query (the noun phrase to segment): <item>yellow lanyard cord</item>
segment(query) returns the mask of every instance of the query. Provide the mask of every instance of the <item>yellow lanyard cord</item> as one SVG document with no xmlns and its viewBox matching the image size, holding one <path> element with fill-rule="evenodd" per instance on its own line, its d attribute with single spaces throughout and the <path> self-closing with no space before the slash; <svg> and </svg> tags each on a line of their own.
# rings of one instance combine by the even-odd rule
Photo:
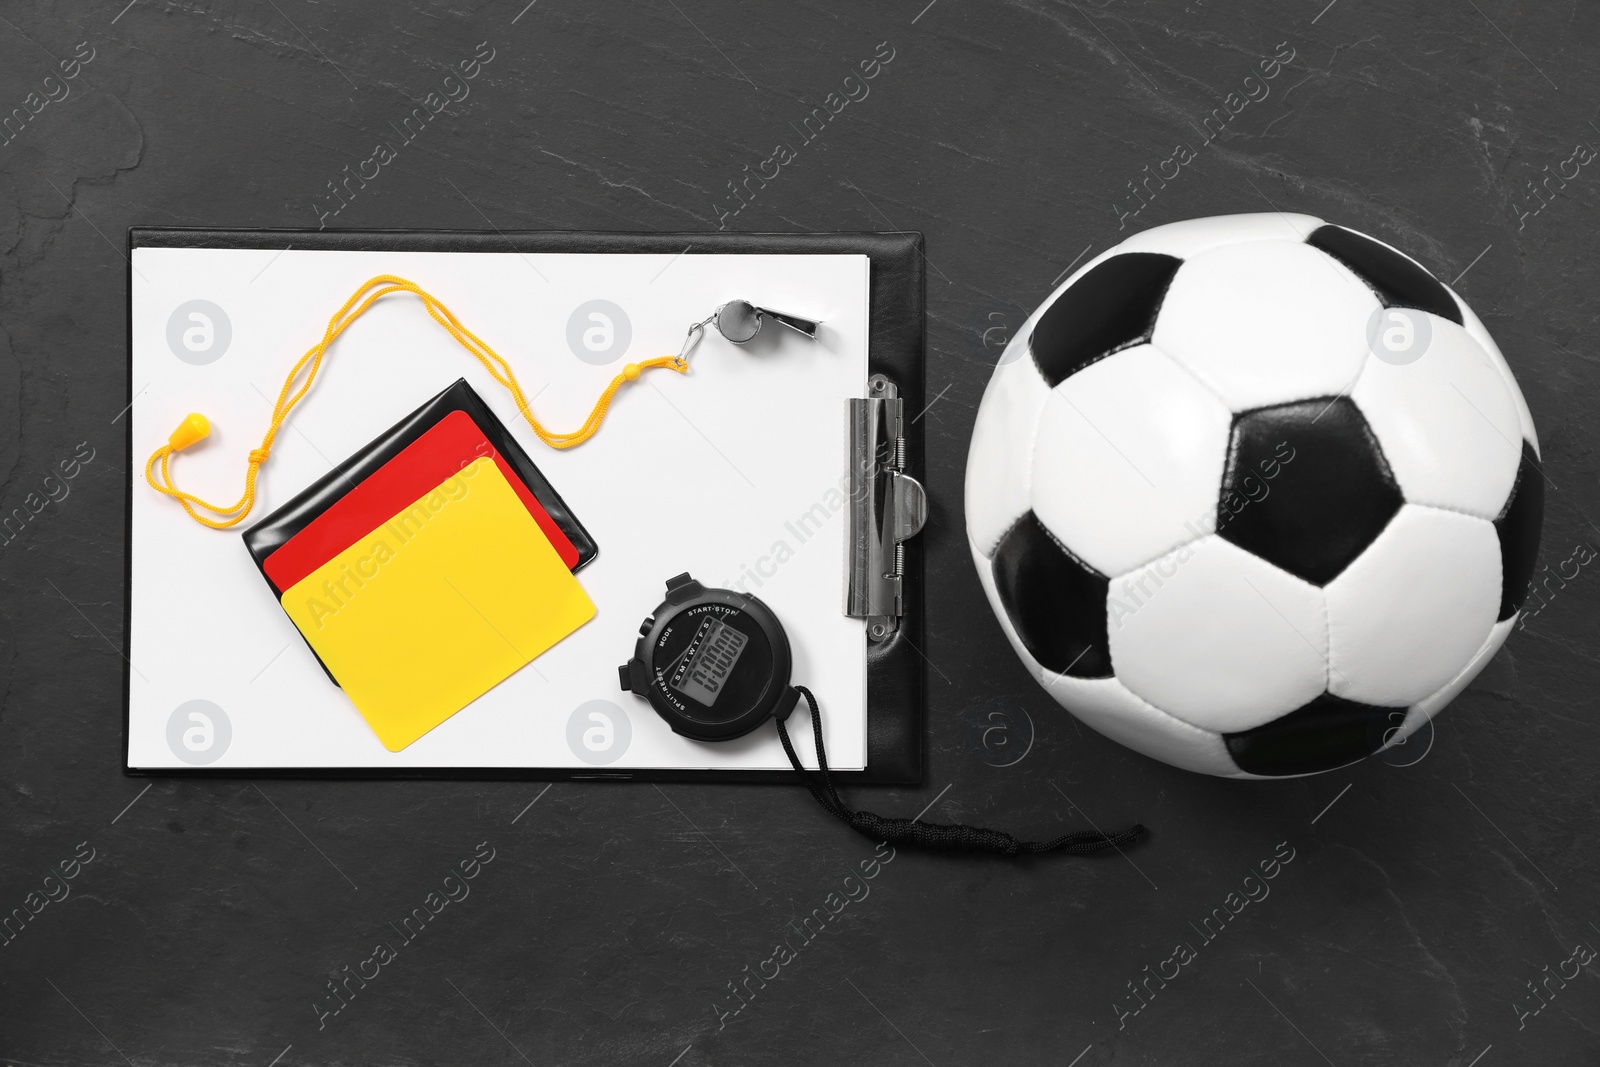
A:
<svg viewBox="0 0 1600 1067">
<path fill-rule="evenodd" d="M 540 440 L 554 449 L 571 448 L 589 439 L 598 429 L 614 397 L 625 382 L 636 380 L 642 371 L 665 366 L 684 374 L 689 367 L 683 354 L 627 364 L 602 393 L 584 423 L 574 431 L 559 433 L 548 431 L 535 416 L 522 389 L 506 360 L 459 322 L 442 302 L 409 280 L 391 275 L 379 275 L 362 284 L 330 320 L 321 340 L 301 357 L 287 378 L 274 406 L 272 419 L 259 447 L 249 453 L 244 493 L 231 505 L 215 505 L 174 486 L 169 467 L 172 454 L 208 436 L 209 424 L 203 415 L 190 414 L 164 445 L 154 451 L 145 464 L 145 478 L 154 489 L 177 500 L 191 518 L 212 529 L 226 529 L 243 521 L 254 507 L 258 472 L 269 457 L 276 435 L 292 411 L 311 389 L 328 348 L 346 328 L 382 298 L 395 293 L 412 293 L 422 301 L 430 316 L 469 352 L 473 354 L 495 380 L 510 392 L 518 409 Z M 151 469 L 159 462 L 159 482 Z"/>
</svg>

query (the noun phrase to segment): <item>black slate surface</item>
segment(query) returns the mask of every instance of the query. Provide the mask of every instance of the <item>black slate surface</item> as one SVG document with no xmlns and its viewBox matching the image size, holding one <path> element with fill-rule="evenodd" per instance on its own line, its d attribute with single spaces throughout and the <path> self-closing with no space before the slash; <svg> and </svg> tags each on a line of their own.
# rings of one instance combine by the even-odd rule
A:
<svg viewBox="0 0 1600 1067">
<path fill-rule="evenodd" d="M 1576 965 L 1600 939 L 1594 848 L 1600 583 L 1584 563 L 1597 540 L 1594 216 L 1600 89 L 1594 4 L 1119 1 L 753 5 L 706 0 L 430 4 L 99 0 L 5 5 L 0 12 L 0 117 L 24 108 L 0 159 L 0 511 L 56 496 L 0 548 L 0 915 L 56 894 L 0 951 L 0 1063 L 30 1065 L 1035 1063 L 1578 1064 L 1600 1061 L 1600 964 Z M 125 228 L 131 224 L 299 227 L 389 227 L 821 230 L 922 229 L 929 236 L 929 382 L 929 778 L 924 789 L 873 792 L 873 806 L 1044 832 L 1144 819 L 1155 832 L 1126 857 L 1013 864 L 901 854 L 886 863 L 797 791 L 784 788 L 127 780 L 118 773 L 122 584 Z M 1234 784 L 1169 770 L 1076 727 L 1018 668 L 985 603 L 962 542 L 961 478 L 972 417 L 998 347 L 1069 264 L 1137 229 L 1189 216 L 1276 208 L 1314 213 L 1391 240 L 1458 285 L 1508 352 L 1537 420 L 1550 482 L 1542 565 L 1570 576 L 1439 724 L 1429 748 L 1303 781 Z M 494 58 L 335 215 L 327 184 L 361 163 L 483 41 Z M 1293 51 L 1280 75 L 1202 147 L 1202 124 L 1267 56 Z M 808 141 L 803 121 L 874 52 L 893 59 Z M 465 860 L 474 877 L 411 941 L 397 927 Z M 1203 920 L 1267 862 L 1271 891 L 1207 939 Z M 743 208 L 728 190 L 782 141 L 794 154 Z M 1131 187 L 1182 144 L 1195 156 L 1136 213 Z M 341 1010 L 326 984 L 346 968 L 374 973 Z M 1195 955 L 1137 1001 L 1129 985 L 1166 970 L 1180 941 Z M 45 477 L 84 449 L 93 455 L 59 491 Z M 68 83 L 43 81 L 74 54 L 91 57 Z M 367 964 L 381 939 L 394 958 Z"/>
</svg>

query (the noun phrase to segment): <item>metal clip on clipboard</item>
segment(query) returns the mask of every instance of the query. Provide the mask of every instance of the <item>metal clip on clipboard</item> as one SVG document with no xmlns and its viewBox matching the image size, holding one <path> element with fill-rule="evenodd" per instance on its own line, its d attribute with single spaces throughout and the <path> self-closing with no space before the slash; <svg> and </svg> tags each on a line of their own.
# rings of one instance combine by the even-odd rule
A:
<svg viewBox="0 0 1600 1067">
<path fill-rule="evenodd" d="M 870 377 L 867 397 L 847 400 L 848 510 L 845 615 L 866 619 L 869 644 L 886 642 L 898 629 L 903 609 L 904 541 L 920 532 L 926 519 L 927 505 L 923 486 L 906 472 L 903 403 L 894 384 L 881 374 Z"/>
</svg>

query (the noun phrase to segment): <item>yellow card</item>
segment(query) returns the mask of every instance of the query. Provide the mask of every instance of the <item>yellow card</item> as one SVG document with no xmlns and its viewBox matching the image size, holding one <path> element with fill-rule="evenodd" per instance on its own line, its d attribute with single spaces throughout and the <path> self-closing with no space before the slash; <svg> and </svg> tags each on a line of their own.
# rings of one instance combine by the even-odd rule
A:
<svg viewBox="0 0 1600 1067">
<path fill-rule="evenodd" d="M 385 746 L 400 751 L 594 617 L 595 607 L 491 458 L 480 458 L 286 591 L 281 603 Z"/>
</svg>

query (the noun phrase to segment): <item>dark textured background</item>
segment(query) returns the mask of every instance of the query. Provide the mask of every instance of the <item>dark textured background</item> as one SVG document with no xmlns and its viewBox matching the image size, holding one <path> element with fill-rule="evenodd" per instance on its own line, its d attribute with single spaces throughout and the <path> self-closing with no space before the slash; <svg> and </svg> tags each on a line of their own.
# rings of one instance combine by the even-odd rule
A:
<svg viewBox="0 0 1600 1067">
<path fill-rule="evenodd" d="M 84 841 L 96 857 L 0 954 L 0 1060 L 9 1064 L 746 1064 L 837 1063 L 1576 1064 L 1600 1061 L 1600 963 L 1558 988 L 1538 1015 L 1528 987 L 1600 937 L 1594 849 L 1600 580 L 1581 569 L 1442 718 L 1428 754 L 1277 784 L 1220 782 L 1164 768 L 1075 726 L 1022 672 L 987 608 L 962 543 L 961 482 L 968 432 L 997 347 L 1077 255 L 1116 242 L 1130 182 L 1185 141 L 1199 154 L 1122 232 L 1195 215 L 1276 208 L 1309 212 L 1372 232 L 1421 258 L 1475 304 L 1513 363 L 1538 423 L 1551 482 L 1543 559 L 1554 567 L 1600 537 L 1595 448 L 1595 172 L 1585 167 L 1535 216 L 1529 183 L 1599 138 L 1596 5 L 1348 0 L 973 2 L 760 5 L 716 0 L 358 5 L 302 0 L 65 0 L 0 8 L 0 115 L 22 102 L 81 40 L 95 51 L 67 99 L 47 106 L 0 155 L 0 506 L 9 513 L 83 440 L 97 457 L 0 555 L 0 912 L 10 912 Z M 719 1028 L 715 1004 L 872 851 L 795 789 L 480 783 L 137 781 L 119 775 L 122 584 L 125 228 L 130 225 L 315 226 L 317 196 L 483 40 L 496 52 L 471 89 L 333 221 L 359 227 L 690 229 L 715 226 L 726 188 L 887 40 L 890 66 L 728 226 L 743 229 L 923 229 L 929 241 L 929 454 L 929 778 L 924 789 L 874 793 L 875 807 L 1047 831 L 1144 819 L 1155 833 L 1127 857 L 1014 864 L 901 854 L 774 980 Z M 471 888 L 323 1029 L 313 1007 L 332 972 L 359 961 L 481 841 L 496 851 Z M 1295 858 L 1212 944 L 1191 930 L 1283 842 Z M 1296 58 L 1207 148 L 1195 131 L 1281 41 Z M 1183 939 L 1199 957 L 1135 1016 L 1127 986 Z"/>
</svg>

